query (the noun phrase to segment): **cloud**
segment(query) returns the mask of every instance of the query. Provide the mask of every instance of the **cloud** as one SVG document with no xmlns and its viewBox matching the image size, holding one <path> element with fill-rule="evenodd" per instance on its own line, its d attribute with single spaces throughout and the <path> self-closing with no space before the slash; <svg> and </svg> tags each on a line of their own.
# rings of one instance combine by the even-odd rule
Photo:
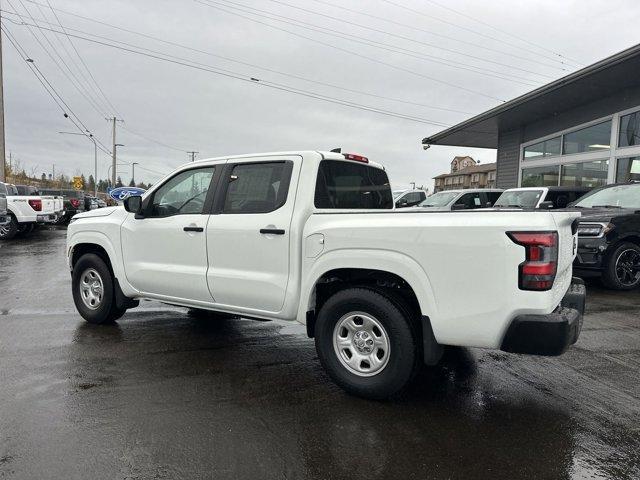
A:
<svg viewBox="0 0 640 480">
<path fill-rule="evenodd" d="M 438 64 L 407 54 L 407 50 L 430 56 L 519 77 L 539 85 L 568 72 L 537 44 L 588 64 L 635 43 L 634 29 L 626 21 L 640 6 L 629 0 L 624 8 L 611 9 L 594 0 L 562 4 L 549 0 L 537 2 L 447 2 L 447 6 L 495 26 L 500 32 L 424 0 L 396 0 L 402 4 L 437 19 L 415 14 L 380 0 L 355 0 L 338 5 L 412 26 L 408 28 L 331 7 L 325 1 L 286 2 L 352 23 L 346 23 L 292 8 L 270 0 L 213 0 L 226 9 L 340 48 L 333 48 L 192 1 L 146 0 L 74 1 L 50 0 L 54 7 L 237 61 L 233 62 L 159 42 L 57 12 L 65 26 L 224 69 L 328 96 L 452 125 L 499 103 L 468 89 L 507 100 L 532 89 L 527 85 Z M 253 152 L 342 147 L 386 165 L 396 188 L 412 182 L 432 186 L 432 177 L 447 170 L 453 155 L 471 155 L 485 163 L 495 160 L 495 151 L 435 146 L 424 152 L 419 141 L 444 127 L 394 118 L 308 98 L 75 39 L 74 44 L 106 95 L 131 130 L 182 150 L 199 150 L 198 158 Z M 90 174 L 93 169 L 93 145 L 83 138 L 57 134 L 74 128 L 4 38 L 4 66 L 7 149 L 25 165 L 49 173 L 55 163 L 57 172 Z M 5 20 L 5 24 L 72 109 L 101 141 L 110 146 L 110 126 L 104 117 L 114 112 L 80 74 L 81 65 L 64 36 L 18 26 Z M 187 154 L 157 144 L 118 128 L 118 142 L 126 145 L 118 151 L 123 162 L 140 162 L 137 178 L 150 182 L 188 160 Z M 257 16 L 236 10 L 240 4 L 404 49 L 405 55 L 348 40 L 337 33 L 327 35 Z M 455 113 L 343 91 L 252 67 L 247 64 L 386 97 L 470 113 Z M 64 66 L 51 48 L 52 44 L 100 106 L 98 113 L 62 73 Z M 24 5 L 35 18 L 56 22 L 50 10 L 24 0 Z M 110 158 L 102 153 L 99 158 L 99 176 L 105 179 Z M 128 180 L 130 166 L 118 166 L 118 173 Z M 25 19 L 29 18 L 19 1 L 11 2 Z M 34 35 L 45 45 L 60 67 L 48 57 Z M 439 82 L 459 85 L 465 91 Z M 413 42 L 382 32 L 404 36 Z M 357 23 L 380 31 L 360 28 Z M 501 31 L 521 37 L 523 42 Z M 376 61 L 400 67 L 395 69 Z"/>
</svg>

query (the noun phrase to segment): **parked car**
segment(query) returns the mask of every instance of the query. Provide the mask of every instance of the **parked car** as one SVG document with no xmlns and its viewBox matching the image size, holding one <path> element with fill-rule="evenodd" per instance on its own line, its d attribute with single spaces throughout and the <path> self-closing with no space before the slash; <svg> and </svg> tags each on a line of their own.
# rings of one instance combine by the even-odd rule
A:
<svg viewBox="0 0 640 480">
<path fill-rule="evenodd" d="M 640 183 L 629 183 L 625 184 L 613 184 L 594 190 L 577 201 L 572 207 L 580 210 L 582 214 L 578 230 L 578 250 L 574 265 L 575 272 L 584 277 L 599 276 L 607 287 L 618 290 L 628 290 L 640 287 Z"/>
<path fill-rule="evenodd" d="M 416 205 L 425 200 L 427 194 L 424 190 L 418 189 L 412 189 L 408 190 L 398 190 L 393 192 L 393 197 L 396 208 L 400 208 L 411 207 Z"/>
<path fill-rule="evenodd" d="M 57 215 L 55 211 L 55 199 L 51 196 L 29 195 L 19 195 L 16 185 L 4 184 L 7 191 L 6 197 L 9 222 L 0 227 L 0 239 L 10 239 L 19 234 L 24 235 L 31 233 L 37 224 L 53 223 L 57 220 Z"/>
<path fill-rule="evenodd" d="M 62 216 L 59 220 L 60 223 L 66 223 L 77 213 L 85 211 L 85 195 L 83 191 L 81 191 L 70 189 L 41 189 L 40 192 L 45 194 L 54 195 L 58 195 L 63 197 L 64 211 Z"/>
<path fill-rule="evenodd" d="M 78 312 L 90 323 L 113 322 L 145 297 L 171 304 L 267 320 L 297 320 L 307 325 L 307 334 L 314 339 L 320 361 L 335 382 L 349 392 L 368 398 L 385 398 L 406 387 L 422 363 L 435 364 L 441 357 L 443 345 L 495 348 L 529 354 L 558 355 L 576 341 L 580 331 L 585 293 L 584 286 L 571 281 L 578 213 L 568 211 L 530 212 L 445 212 L 435 216 L 416 209 L 395 210 L 387 174 L 381 166 L 354 154 L 312 151 L 262 154 L 196 161 L 179 168 L 144 194 L 127 198 L 122 206 L 76 214 L 67 230 L 67 260 L 72 273 L 72 293 Z"/>
<path fill-rule="evenodd" d="M 37 188 L 33 186 L 23 185 L 16 185 L 16 189 L 17 189 L 19 195 L 26 195 L 24 196 L 33 195 L 38 195 L 38 190 Z"/>
<path fill-rule="evenodd" d="M 7 189 L 4 183 L 0 181 L 0 227 L 5 226 L 9 221 L 8 213 L 7 208 Z"/>
<path fill-rule="evenodd" d="M 576 187 L 551 186 L 547 187 L 530 187 L 514 188 L 505 190 L 495 203 L 493 208 L 514 208 L 535 209 L 544 208 L 548 209 L 565 208 L 571 203 L 577 200 L 591 190 L 587 187 Z"/>
<path fill-rule="evenodd" d="M 85 208 L 87 210 L 93 210 L 99 208 L 100 208 L 100 206 L 97 198 L 91 196 L 85 195 Z M 89 208 L 86 208 L 87 204 Z"/>
<path fill-rule="evenodd" d="M 458 190 L 450 190 L 442 191 L 432 194 L 415 207 L 425 210 L 440 211 L 474 209 L 484 208 L 492 206 L 504 190 L 498 189 L 462 189 Z"/>
</svg>

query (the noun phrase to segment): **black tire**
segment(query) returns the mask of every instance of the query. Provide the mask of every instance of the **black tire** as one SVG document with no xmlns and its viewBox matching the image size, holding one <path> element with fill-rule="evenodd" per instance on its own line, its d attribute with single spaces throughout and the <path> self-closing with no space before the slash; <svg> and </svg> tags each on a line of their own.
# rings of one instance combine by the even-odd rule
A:
<svg viewBox="0 0 640 480">
<path fill-rule="evenodd" d="M 11 239 L 17 235 L 19 229 L 19 225 L 14 215 L 9 213 L 9 223 L 1 227 L 0 228 L 0 240 L 7 240 Z"/>
<path fill-rule="evenodd" d="M 19 224 L 18 227 L 17 236 L 22 237 L 26 237 L 30 235 L 33 232 L 35 224 L 31 223 L 22 223 L 24 224 Z"/>
<path fill-rule="evenodd" d="M 631 290 L 640 287 L 640 246 L 630 242 L 623 242 L 614 248 L 612 252 L 607 258 L 605 268 L 603 272 L 602 278 L 604 285 L 608 288 L 618 290 Z"/>
<path fill-rule="evenodd" d="M 74 302 L 79 313 L 88 322 L 94 324 L 104 324 L 111 323 L 119 318 L 125 313 L 126 309 L 119 309 L 115 303 L 115 298 L 113 276 L 109 268 L 102 258 L 95 254 L 88 253 L 82 256 L 76 263 L 73 269 L 72 278 L 72 290 Z M 84 275 L 89 273 L 92 269 L 102 283 L 102 296 L 100 301 L 92 309 L 83 299 L 83 294 L 81 290 L 81 283 Z"/>
<path fill-rule="evenodd" d="M 381 292 L 366 288 L 350 288 L 339 292 L 330 297 L 319 311 L 315 326 L 315 343 L 320 362 L 334 382 L 351 394 L 366 398 L 380 400 L 396 395 L 406 388 L 419 370 L 421 365 L 421 343 L 417 319 L 410 318 L 409 309 L 401 307 Z M 355 314 L 354 321 L 359 318 L 357 312 L 369 316 L 382 325 L 388 342 L 388 357 L 384 366 L 378 372 L 363 376 L 366 372 L 356 373 L 343 363 L 339 356 L 334 346 L 334 332 L 340 332 L 336 328 L 338 322 Z M 351 351 L 356 352 L 357 345 L 346 347 L 346 352 Z M 363 366 L 372 365 L 365 360 Z"/>
</svg>

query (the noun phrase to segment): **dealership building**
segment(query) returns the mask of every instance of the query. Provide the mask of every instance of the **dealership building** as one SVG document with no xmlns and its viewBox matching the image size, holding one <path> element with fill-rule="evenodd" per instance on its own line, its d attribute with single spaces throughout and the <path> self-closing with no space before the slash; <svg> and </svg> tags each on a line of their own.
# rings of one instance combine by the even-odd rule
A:
<svg viewBox="0 0 640 480">
<path fill-rule="evenodd" d="M 496 184 L 500 189 L 518 186 L 549 186 L 553 185 L 594 187 L 610 183 L 640 180 L 640 48 L 639 44 L 503 104 L 423 140 L 423 144 L 497 149 L 497 163 Z"/>
</svg>

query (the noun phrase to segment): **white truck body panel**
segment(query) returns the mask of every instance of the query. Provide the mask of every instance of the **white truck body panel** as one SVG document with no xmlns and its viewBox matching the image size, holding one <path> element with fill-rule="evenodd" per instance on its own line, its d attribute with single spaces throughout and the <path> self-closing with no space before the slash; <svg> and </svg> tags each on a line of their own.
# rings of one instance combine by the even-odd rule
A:
<svg viewBox="0 0 640 480">
<path fill-rule="evenodd" d="M 8 209 L 15 217 L 18 223 L 46 223 L 53 222 L 57 219 L 57 215 L 54 196 L 19 196 L 9 195 L 7 197 Z M 29 200 L 41 200 L 43 208 L 39 211 L 34 210 L 29 203 Z"/>
<path fill-rule="evenodd" d="M 430 318 L 436 340 L 443 344 L 495 348 L 499 346 L 507 327 L 514 317 L 523 313 L 548 314 L 558 306 L 570 283 L 576 238 L 571 232 L 571 225 L 580 213 L 555 211 L 519 212 L 476 211 L 428 212 L 415 209 L 397 210 L 325 210 L 314 208 L 314 195 L 318 166 L 322 159 L 345 160 L 339 153 L 311 152 L 282 152 L 205 160 L 185 165 L 172 174 L 192 167 L 278 159 L 294 162 L 287 200 L 278 210 L 264 214 L 179 215 L 140 220 L 120 207 L 100 209 L 76 215 L 68 230 L 68 250 L 70 266 L 74 247 L 85 242 L 101 246 L 106 252 L 123 293 L 131 298 L 151 298 L 174 304 L 209 309 L 260 318 L 305 321 L 307 311 L 314 308 L 314 287 L 321 276 L 334 269 L 353 268 L 378 270 L 395 274 L 405 280 L 415 292 L 422 314 Z M 518 289 L 518 267 L 525 259 L 525 250 L 506 235 L 510 231 L 557 231 L 559 238 L 558 268 L 553 289 L 546 291 L 526 291 Z M 285 229 L 284 235 L 264 235 L 258 231 L 264 228 Z M 203 233 L 182 231 L 184 225 L 203 228 Z M 146 193 L 145 198 L 162 185 L 167 176 Z"/>
</svg>

